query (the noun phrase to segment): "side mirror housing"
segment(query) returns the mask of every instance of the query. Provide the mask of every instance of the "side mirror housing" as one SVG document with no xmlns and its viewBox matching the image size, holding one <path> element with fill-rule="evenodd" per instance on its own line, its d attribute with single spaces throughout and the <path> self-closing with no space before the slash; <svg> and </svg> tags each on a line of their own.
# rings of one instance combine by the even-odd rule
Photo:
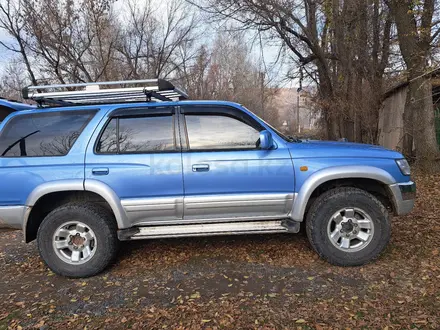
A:
<svg viewBox="0 0 440 330">
<path fill-rule="evenodd" d="M 264 130 L 260 132 L 260 136 L 259 141 L 260 139 L 260 146 L 259 144 L 260 149 L 267 150 L 272 148 L 273 146 L 273 140 L 272 136 L 270 132 L 266 130 Z"/>
</svg>

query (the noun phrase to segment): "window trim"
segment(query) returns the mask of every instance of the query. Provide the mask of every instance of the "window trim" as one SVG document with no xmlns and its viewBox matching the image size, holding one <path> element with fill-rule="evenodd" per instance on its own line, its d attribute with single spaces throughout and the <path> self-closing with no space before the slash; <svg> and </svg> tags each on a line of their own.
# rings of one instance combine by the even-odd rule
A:
<svg viewBox="0 0 440 330">
<path fill-rule="evenodd" d="M 230 106 L 216 105 L 181 105 L 180 108 L 180 113 L 183 114 L 183 118 L 186 114 L 192 115 L 196 114 L 201 115 L 209 114 L 210 115 L 221 115 L 233 118 L 246 124 L 252 127 L 260 132 L 266 128 L 256 120 L 246 113 L 236 108 Z"/>
<path fill-rule="evenodd" d="M 147 107 L 143 108 L 127 108 L 117 109 L 111 112 L 107 120 L 94 143 L 93 152 L 96 155 L 130 155 L 153 154 L 181 153 L 181 151 L 176 134 L 176 115 L 174 107 L 161 107 L 164 108 L 170 108 L 170 111 L 149 111 L 153 109 Z M 117 139 L 117 152 L 99 152 L 97 149 L 100 140 L 105 131 L 112 120 L 116 118 L 116 135 L 119 136 L 119 122 L 121 119 L 134 118 L 146 118 L 150 117 L 172 117 L 172 126 L 174 149 L 172 150 L 165 150 L 130 152 L 119 152 L 119 139 Z M 128 111 L 133 110 L 139 110 L 138 114 L 133 114 Z M 128 110 L 126 112 L 121 110 Z"/>
<path fill-rule="evenodd" d="M 189 138 L 188 129 L 186 121 L 186 115 L 213 116 L 220 116 L 232 118 L 240 122 L 253 128 L 259 132 L 266 129 L 262 125 L 253 118 L 247 114 L 239 110 L 229 106 L 215 106 L 205 105 L 201 106 L 197 105 L 198 106 L 191 106 L 191 110 L 184 109 L 181 106 L 180 112 L 182 120 L 182 127 L 184 134 L 186 142 L 186 148 L 182 148 L 182 152 L 212 152 L 235 151 L 257 151 L 262 149 L 258 147 L 250 148 L 230 148 L 208 149 L 191 149 Z M 196 111 L 198 110 L 192 109 L 199 107 L 204 109 Z M 238 114 L 239 116 L 235 115 Z"/>
<path fill-rule="evenodd" d="M 71 151 L 83 133 L 84 130 L 93 119 L 96 115 L 99 109 L 85 109 L 81 110 L 60 110 L 54 111 L 40 112 L 20 114 L 9 119 L 5 124 L 0 134 L 0 140 L 5 133 L 5 128 L 6 128 L 17 119 L 34 115 L 45 114 L 62 113 L 85 114 L 89 114 L 89 117 L 84 123 L 81 127 L 78 137 L 72 145 L 67 153 L 59 155 L 43 155 L 21 156 L 2 156 L 0 153 L 0 159 L 5 158 L 41 158 L 64 157 L 68 156 Z"/>
<path fill-rule="evenodd" d="M 172 106 L 156 106 L 152 107 L 143 107 L 123 108 L 119 108 L 110 112 L 109 116 L 113 117 L 126 118 L 144 116 L 158 116 L 171 115 L 175 114 L 175 108 Z"/>
</svg>

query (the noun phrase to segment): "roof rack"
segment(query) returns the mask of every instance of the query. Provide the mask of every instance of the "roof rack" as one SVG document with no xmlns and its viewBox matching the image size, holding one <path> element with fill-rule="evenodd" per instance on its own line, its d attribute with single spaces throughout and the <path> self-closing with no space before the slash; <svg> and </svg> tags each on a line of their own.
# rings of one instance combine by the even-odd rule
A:
<svg viewBox="0 0 440 330">
<path fill-rule="evenodd" d="M 145 80 L 117 81 L 52 85 L 32 86 L 25 87 L 22 91 L 24 99 L 29 99 L 37 102 L 40 106 L 47 105 L 97 104 L 104 103 L 147 101 L 175 101 L 188 99 L 188 95 L 183 91 L 175 87 L 171 82 L 161 79 L 147 79 Z"/>
</svg>

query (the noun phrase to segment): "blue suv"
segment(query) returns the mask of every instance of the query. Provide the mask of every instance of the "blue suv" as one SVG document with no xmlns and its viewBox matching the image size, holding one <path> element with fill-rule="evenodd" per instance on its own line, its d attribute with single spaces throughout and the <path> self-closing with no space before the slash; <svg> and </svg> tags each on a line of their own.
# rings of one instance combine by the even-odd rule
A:
<svg viewBox="0 0 440 330">
<path fill-rule="evenodd" d="M 32 86 L 23 91 L 24 97 L 36 101 L 39 107 L 14 111 L 0 124 L 0 225 L 23 229 L 26 243 L 37 239 L 40 255 L 51 270 L 58 274 L 71 277 L 86 277 L 99 273 L 115 259 L 119 241 L 173 237 L 275 233 L 297 233 L 303 223 L 312 247 L 323 258 L 334 265 L 347 266 L 362 265 L 377 257 L 384 249 L 390 239 L 390 214 L 405 215 L 414 207 L 415 185 L 410 178 L 410 167 L 400 153 L 377 146 L 341 142 L 301 141 L 284 135 L 239 104 L 229 102 L 184 100 L 186 95 L 165 80 L 146 80 L 142 81 L 42 86 Z"/>
</svg>

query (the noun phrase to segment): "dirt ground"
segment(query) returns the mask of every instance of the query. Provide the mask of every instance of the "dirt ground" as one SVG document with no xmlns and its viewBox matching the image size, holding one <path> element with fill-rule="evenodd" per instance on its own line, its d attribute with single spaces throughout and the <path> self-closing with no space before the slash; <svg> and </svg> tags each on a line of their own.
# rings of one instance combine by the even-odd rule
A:
<svg viewBox="0 0 440 330">
<path fill-rule="evenodd" d="M 50 272 L 40 259 L 35 243 L 25 244 L 19 231 L 4 231 L 0 233 L 0 329 L 102 329 L 132 328 L 137 329 L 220 329 L 224 328 L 295 329 L 403 329 L 440 329 L 440 176 L 417 176 L 418 198 L 415 211 L 410 215 L 393 219 L 392 240 L 383 255 L 372 264 L 356 268 L 343 268 L 332 266 L 318 258 L 311 249 L 304 235 L 281 235 L 175 239 L 124 243 L 116 264 L 100 275 L 89 279 L 77 280 L 62 278 Z"/>
</svg>

